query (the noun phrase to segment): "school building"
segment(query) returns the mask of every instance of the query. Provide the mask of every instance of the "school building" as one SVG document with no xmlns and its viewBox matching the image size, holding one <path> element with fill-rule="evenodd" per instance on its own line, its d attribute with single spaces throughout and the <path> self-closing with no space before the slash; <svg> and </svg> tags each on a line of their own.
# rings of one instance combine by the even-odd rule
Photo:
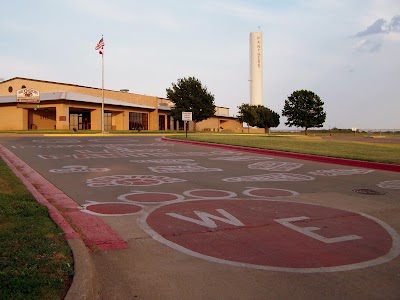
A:
<svg viewBox="0 0 400 300">
<path fill-rule="evenodd" d="M 119 130 L 185 130 L 183 121 L 174 120 L 170 115 L 170 111 L 173 104 L 169 99 L 131 93 L 127 90 L 114 91 L 110 90 L 104 90 L 104 103 L 102 89 L 65 83 L 17 77 L 0 82 L 0 130 L 38 130 L 42 129 L 63 130 L 101 130 L 102 105 L 104 105 L 104 131 Z M 189 130 L 204 131 L 219 131 L 242 132 L 243 127 L 237 118 L 229 115 L 229 108 L 217 107 L 215 115 L 208 119 L 195 124 L 189 122 Z M 40 92 L 37 98 L 31 96 L 32 91 Z M 26 94 L 21 96 L 21 92 Z"/>
</svg>

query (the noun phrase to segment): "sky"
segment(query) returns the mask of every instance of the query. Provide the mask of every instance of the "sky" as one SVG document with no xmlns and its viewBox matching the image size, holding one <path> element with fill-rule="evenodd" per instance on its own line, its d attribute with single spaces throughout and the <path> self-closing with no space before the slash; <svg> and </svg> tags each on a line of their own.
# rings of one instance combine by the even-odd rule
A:
<svg viewBox="0 0 400 300">
<path fill-rule="evenodd" d="M 94 49 L 103 34 L 105 45 L 104 52 L 105 88 L 113 90 L 128 89 L 133 93 L 165 97 L 167 89 L 180 78 L 195 76 L 215 97 L 215 105 L 230 108 L 230 115 L 237 115 L 237 107 L 243 103 L 249 103 L 249 32 L 263 31 L 263 105 L 281 115 L 285 100 L 296 90 L 311 90 L 322 98 L 327 117 L 323 128 L 400 129 L 400 0 L 195 0 L 112 0 L 14 0 L 3 2 L 0 22 L 0 78 L 25 77 L 101 88 L 101 55 Z M 281 116 L 279 128 L 285 128 L 285 118 Z"/>
</svg>

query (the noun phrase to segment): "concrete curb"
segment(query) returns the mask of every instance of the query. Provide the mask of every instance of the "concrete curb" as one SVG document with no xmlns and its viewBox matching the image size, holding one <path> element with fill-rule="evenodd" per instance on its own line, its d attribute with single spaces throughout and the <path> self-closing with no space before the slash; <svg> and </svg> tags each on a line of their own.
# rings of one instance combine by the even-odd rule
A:
<svg viewBox="0 0 400 300">
<path fill-rule="evenodd" d="M 87 300 L 98 299 L 99 297 L 98 293 L 99 289 L 96 274 L 95 267 L 91 257 L 85 245 L 81 239 L 68 239 L 68 243 L 73 253 L 74 263 L 74 273 L 73 282 L 67 293 L 65 300 Z"/>
<path fill-rule="evenodd" d="M 69 300 L 78 300 L 97 299 L 98 297 L 96 293 L 97 287 L 96 272 L 88 249 L 85 245 L 79 234 L 75 231 L 69 223 L 57 209 L 31 184 L 13 164 L 7 149 L 0 145 L 0 156 L 3 160 L 14 173 L 18 177 L 39 203 L 47 207 L 50 216 L 57 225 L 64 231 L 65 237 L 72 251 L 74 260 L 74 275 L 72 284 L 65 298 Z"/>
<path fill-rule="evenodd" d="M 341 158 L 329 157 L 307 154 L 298 153 L 281 151 L 264 149 L 244 147 L 245 146 L 240 146 L 203 142 L 182 140 L 178 140 L 162 137 L 162 140 L 173 142 L 190 144 L 210 147 L 226 149 L 242 151 L 252 153 L 269 155 L 283 157 L 306 160 L 311 161 L 334 164 L 366 168 L 396 172 L 400 172 L 400 165 L 389 164 L 372 162 L 355 160 Z"/>
</svg>

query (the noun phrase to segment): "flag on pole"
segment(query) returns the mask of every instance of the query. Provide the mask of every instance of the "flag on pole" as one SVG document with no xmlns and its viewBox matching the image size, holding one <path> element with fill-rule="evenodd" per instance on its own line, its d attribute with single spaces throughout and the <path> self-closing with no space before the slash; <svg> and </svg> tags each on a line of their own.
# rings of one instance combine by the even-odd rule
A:
<svg viewBox="0 0 400 300">
<path fill-rule="evenodd" d="M 103 48 L 105 44 L 103 38 L 103 36 L 97 44 L 95 48 L 95 50 L 99 50 L 99 54 L 103 54 Z"/>
</svg>

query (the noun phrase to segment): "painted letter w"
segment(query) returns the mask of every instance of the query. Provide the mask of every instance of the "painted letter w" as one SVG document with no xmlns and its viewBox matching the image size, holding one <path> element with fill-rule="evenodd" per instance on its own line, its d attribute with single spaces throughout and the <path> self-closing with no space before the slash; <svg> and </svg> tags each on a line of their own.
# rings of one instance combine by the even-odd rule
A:
<svg viewBox="0 0 400 300">
<path fill-rule="evenodd" d="M 229 224 L 236 226 L 245 226 L 242 222 L 235 217 L 224 210 L 222 209 L 216 209 L 217 212 L 220 213 L 223 217 L 213 215 L 205 212 L 195 211 L 193 212 L 202 220 L 195 219 L 177 214 L 175 213 L 165 213 L 168 215 L 175 218 L 194 223 L 203 226 L 210 228 L 217 228 L 217 224 L 212 219 L 216 220 Z"/>
</svg>

